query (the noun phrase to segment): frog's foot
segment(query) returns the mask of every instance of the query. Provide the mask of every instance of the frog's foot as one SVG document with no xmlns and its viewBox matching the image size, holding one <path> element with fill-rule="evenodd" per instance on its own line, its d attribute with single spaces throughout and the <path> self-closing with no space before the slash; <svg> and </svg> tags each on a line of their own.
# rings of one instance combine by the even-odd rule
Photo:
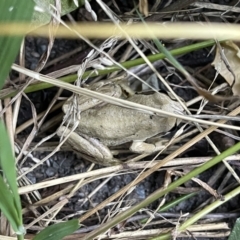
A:
<svg viewBox="0 0 240 240">
<path fill-rule="evenodd" d="M 130 150 L 133 152 L 141 154 L 148 154 L 158 151 L 160 151 L 166 147 L 166 140 L 162 140 L 153 144 L 154 143 L 146 143 L 142 141 L 133 141 L 132 145 L 130 146 Z"/>
<path fill-rule="evenodd" d="M 108 166 L 114 165 L 121 164 L 121 162 L 113 157 L 113 156 L 109 148 L 96 139 L 85 136 L 83 137 L 78 134 L 75 132 L 71 132 L 71 130 L 63 126 L 57 130 L 57 135 L 60 137 L 67 137 L 67 138 L 66 142 L 72 147 L 75 152 L 79 153 L 83 153 L 92 157 L 92 162 L 97 163 L 101 165 Z"/>
</svg>

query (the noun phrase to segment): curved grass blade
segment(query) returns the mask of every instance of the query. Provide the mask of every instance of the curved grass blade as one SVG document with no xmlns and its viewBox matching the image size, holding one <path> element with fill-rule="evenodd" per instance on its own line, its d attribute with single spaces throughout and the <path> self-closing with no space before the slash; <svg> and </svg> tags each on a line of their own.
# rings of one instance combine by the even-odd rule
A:
<svg viewBox="0 0 240 240">
<path fill-rule="evenodd" d="M 20 198 L 18 192 L 17 184 L 16 180 L 17 178 L 15 164 L 15 160 L 11 146 L 9 137 L 3 123 L 1 121 L 0 123 L 0 165 L 2 169 L 4 176 L 6 179 L 8 186 L 8 190 L 13 197 L 14 201 L 13 200 L 14 206 L 12 206 L 16 209 L 17 215 L 17 223 L 22 226 L 21 215 L 21 209 Z M 2 201 L 1 197 L 0 201 Z"/>
<path fill-rule="evenodd" d="M 19 231 L 18 226 L 16 219 L 18 219 L 18 215 L 16 211 L 13 197 L 11 193 L 7 187 L 5 182 L 4 182 L 2 177 L 0 175 L 0 208 L 3 213 L 6 217 L 10 223 L 14 231 L 17 232 Z"/>
<path fill-rule="evenodd" d="M 15 164 L 15 159 L 13 155 L 13 151 L 12 151 L 9 137 L 3 123 L 0 120 L 0 166 L 2 170 L 6 182 L 4 181 L 2 176 L 0 176 L 0 208 L 9 221 L 15 232 L 19 235 L 24 234 L 24 230 L 22 222 L 21 206 L 20 199 L 18 192 L 17 187 Z"/>
<path fill-rule="evenodd" d="M 66 222 L 55 224 L 48 227 L 43 230 L 34 237 L 33 240 L 46 240 L 44 239 L 53 240 L 60 240 L 64 237 L 71 234 L 79 228 L 79 223 L 77 219 L 73 219 Z"/>
<path fill-rule="evenodd" d="M 34 11 L 32 19 L 32 23 L 35 28 L 36 28 L 49 23 L 52 17 L 49 11 Z M 61 0 L 61 16 L 65 15 L 77 9 L 77 6 L 75 5 L 73 0 L 69 1 L 70 0 Z M 50 9 L 50 5 L 55 5 L 55 0 L 35 0 L 35 1 L 39 7 L 40 7 L 43 9 Z M 84 0 L 79 0 L 78 2 L 79 4 L 77 5 L 81 6 L 84 4 Z"/>
<path fill-rule="evenodd" d="M 22 1 L 16 0 L 2 0 L 0 3 L 1 14 L 0 15 L 0 23 L 23 22 L 30 21 L 32 16 L 33 10 L 35 3 L 31 0 L 20 0 Z M 0 36 L 0 44 L 1 48 L 0 53 L 0 89 L 2 88 L 5 80 L 10 70 L 12 63 L 14 62 L 19 51 L 20 45 L 23 37 L 21 35 L 20 37 Z"/>
<path fill-rule="evenodd" d="M 240 218 L 238 218 L 235 223 L 234 227 L 228 239 L 229 240 L 238 240 L 240 235 Z"/>
</svg>

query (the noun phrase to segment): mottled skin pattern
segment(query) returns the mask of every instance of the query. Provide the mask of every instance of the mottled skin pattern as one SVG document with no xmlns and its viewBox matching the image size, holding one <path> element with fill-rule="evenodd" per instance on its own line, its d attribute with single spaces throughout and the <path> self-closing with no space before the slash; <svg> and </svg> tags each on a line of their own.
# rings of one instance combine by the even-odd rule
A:
<svg viewBox="0 0 240 240">
<path fill-rule="evenodd" d="M 87 110 L 81 113 L 81 119 L 78 128 L 76 132 L 85 134 L 98 139 L 104 144 L 108 146 L 114 146 L 135 140 L 144 140 L 160 133 L 169 131 L 176 124 L 176 119 L 172 117 L 159 116 L 155 114 L 144 113 L 144 112 L 109 104 L 107 104 L 100 108 L 95 108 Z M 160 93 L 156 93 L 151 95 L 134 95 L 127 100 L 134 102 L 170 112 L 181 109 L 178 102 L 172 100 L 166 95 Z"/>
</svg>

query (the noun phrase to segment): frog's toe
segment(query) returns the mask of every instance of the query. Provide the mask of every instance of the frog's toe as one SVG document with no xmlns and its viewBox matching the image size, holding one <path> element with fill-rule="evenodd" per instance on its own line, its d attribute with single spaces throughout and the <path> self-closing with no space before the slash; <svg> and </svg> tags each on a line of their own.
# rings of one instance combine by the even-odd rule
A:
<svg viewBox="0 0 240 240">
<path fill-rule="evenodd" d="M 148 143 L 146 143 L 142 141 L 133 141 L 132 145 L 130 146 L 130 150 L 133 152 L 141 154 L 148 154 L 148 153 L 150 154 L 154 152 L 159 151 L 165 148 L 165 146 L 162 141 L 160 141 L 154 144 Z"/>
</svg>

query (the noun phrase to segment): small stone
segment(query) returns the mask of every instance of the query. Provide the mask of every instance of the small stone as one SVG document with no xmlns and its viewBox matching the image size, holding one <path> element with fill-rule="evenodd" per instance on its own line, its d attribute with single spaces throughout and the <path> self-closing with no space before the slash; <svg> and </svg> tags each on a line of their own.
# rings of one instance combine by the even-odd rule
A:
<svg viewBox="0 0 240 240">
<path fill-rule="evenodd" d="M 31 52 L 31 55 L 36 58 L 39 58 L 40 56 L 40 54 L 36 52 Z"/>
<path fill-rule="evenodd" d="M 46 174 L 48 177 L 53 177 L 56 173 L 56 169 L 52 168 L 54 167 L 49 167 L 48 169 L 47 167 Z"/>
<path fill-rule="evenodd" d="M 36 177 L 33 173 L 29 173 L 28 172 L 27 177 L 31 182 L 31 183 L 35 184 L 36 182 Z"/>
<path fill-rule="evenodd" d="M 55 161 L 54 160 L 52 164 L 53 168 L 58 169 L 59 168 L 59 164 Z"/>
</svg>

